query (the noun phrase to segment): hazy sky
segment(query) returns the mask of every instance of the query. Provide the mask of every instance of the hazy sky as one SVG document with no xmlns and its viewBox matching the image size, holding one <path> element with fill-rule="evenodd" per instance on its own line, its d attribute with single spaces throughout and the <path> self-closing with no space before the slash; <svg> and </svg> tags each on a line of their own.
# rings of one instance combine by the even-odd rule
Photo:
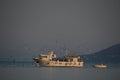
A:
<svg viewBox="0 0 120 80">
<path fill-rule="evenodd" d="M 77 50 L 81 50 L 82 54 L 89 50 L 93 52 L 99 51 L 112 45 L 120 43 L 120 1 L 118 0 L 0 0 L 0 56 L 13 55 L 19 56 L 22 55 L 26 55 L 28 52 L 30 56 L 36 54 L 34 53 L 39 53 L 41 48 L 51 48 L 55 49 L 56 47 L 59 48 L 65 47 L 70 49 L 74 51 Z"/>
</svg>

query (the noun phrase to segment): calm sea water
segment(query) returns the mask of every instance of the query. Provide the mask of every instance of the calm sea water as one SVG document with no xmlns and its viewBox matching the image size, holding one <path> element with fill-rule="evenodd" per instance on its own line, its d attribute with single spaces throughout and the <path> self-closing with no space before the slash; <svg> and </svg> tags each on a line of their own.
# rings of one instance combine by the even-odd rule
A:
<svg viewBox="0 0 120 80">
<path fill-rule="evenodd" d="M 24 62 L 26 63 L 20 62 L 22 63 L 0 63 L 0 80 L 120 80 L 120 65 L 118 64 L 109 64 L 109 67 L 106 69 L 97 69 L 92 67 L 92 64 L 85 64 L 85 67 L 81 68 L 67 67 L 38 67 L 34 64 L 31 62 Z"/>
</svg>

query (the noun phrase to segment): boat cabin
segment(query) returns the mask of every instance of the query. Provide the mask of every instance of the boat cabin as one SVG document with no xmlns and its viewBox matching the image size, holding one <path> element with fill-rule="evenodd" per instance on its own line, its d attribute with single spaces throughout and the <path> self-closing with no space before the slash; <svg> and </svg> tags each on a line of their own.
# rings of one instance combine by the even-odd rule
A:
<svg viewBox="0 0 120 80">
<path fill-rule="evenodd" d="M 52 53 L 54 52 L 52 51 L 48 52 L 47 54 L 43 53 L 45 54 L 40 54 L 39 57 L 41 60 L 51 61 L 52 59 L 56 58 L 56 55 Z"/>
<path fill-rule="evenodd" d="M 71 55 L 67 55 L 69 56 L 65 56 L 65 59 L 69 62 L 78 62 L 80 58 L 79 56 Z"/>
</svg>

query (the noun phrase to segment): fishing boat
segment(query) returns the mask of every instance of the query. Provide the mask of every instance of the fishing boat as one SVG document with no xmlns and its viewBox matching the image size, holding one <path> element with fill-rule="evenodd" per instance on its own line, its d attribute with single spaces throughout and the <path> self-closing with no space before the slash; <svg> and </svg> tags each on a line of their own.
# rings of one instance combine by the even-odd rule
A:
<svg viewBox="0 0 120 80">
<path fill-rule="evenodd" d="M 67 55 L 63 57 L 65 58 L 59 59 L 61 58 L 57 58 L 56 54 L 53 53 L 53 51 L 51 51 L 47 53 L 43 53 L 38 56 L 40 57 L 33 58 L 34 61 L 40 65 L 38 66 L 40 66 L 44 67 L 42 66 L 47 67 L 83 67 L 83 63 L 84 63 L 80 58 L 80 56 L 74 55 Z"/>
<path fill-rule="evenodd" d="M 98 68 L 107 68 L 107 65 L 103 64 L 95 64 L 97 65 L 93 65 L 93 67 Z"/>
</svg>

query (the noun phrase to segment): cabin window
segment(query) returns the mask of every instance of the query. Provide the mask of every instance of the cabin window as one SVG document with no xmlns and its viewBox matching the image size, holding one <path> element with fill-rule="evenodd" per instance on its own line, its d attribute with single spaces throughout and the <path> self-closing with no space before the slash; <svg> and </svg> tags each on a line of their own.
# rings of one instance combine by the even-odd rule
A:
<svg viewBox="0 0 120 80">
<path fill-rule="evenodd" d="M 72 59 L 68 59 L 68 62 L 72 62 L 74 60 Z"/>
<path fill-rule="evenodd" d="M 47 56 L 43 56 L 40 58 L 47 58 Z"/>
</svg>

